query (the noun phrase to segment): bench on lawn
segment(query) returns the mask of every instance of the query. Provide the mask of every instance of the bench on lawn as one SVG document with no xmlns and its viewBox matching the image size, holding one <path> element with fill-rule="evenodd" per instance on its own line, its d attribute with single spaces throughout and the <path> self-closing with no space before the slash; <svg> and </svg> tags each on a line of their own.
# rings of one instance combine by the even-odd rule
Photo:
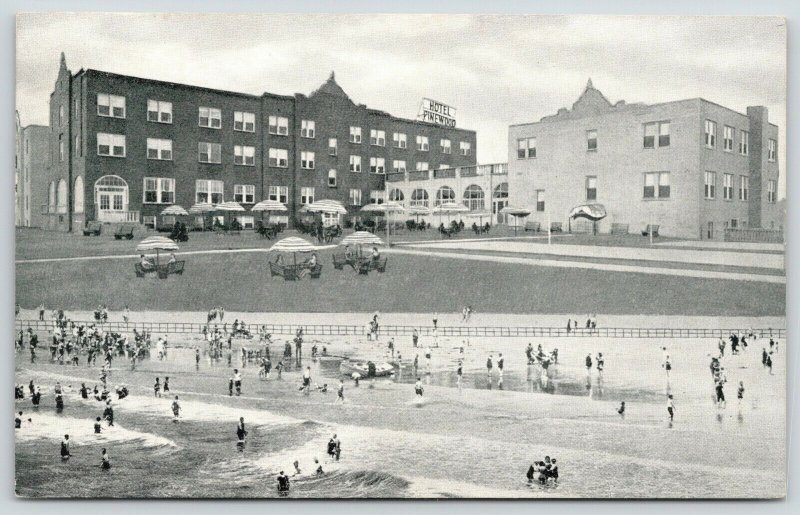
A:
<svg viewBox="0 0 800 515">
<path fill-rule="evenodd" d="M 160 271 L 155 267 L 155 265 L 151 267 L 146 269 L 142 266 L 141 262 L 137 262 L 135 265 L 135 269 L 136 277 L 143 278 L 147 275 L 145 274 L 156 273 Z"/>
<path fill-rule="evenodd" d="M 386 269 L 387 259 L 385 256 L 376 260 L 374 259 L 361 259 L 358 263 L 358 270 L 359 274 L 367 275 L 370 270 L 376 270 L 380 273 L 384 273 Z"/>
<path fill-rule="evenodd" d="M 134 235 L 134 227 L 130 225 L 122 225 L 117 228 L 114 234 L 114 238 L 117 240 L 125 239 L 129 240 L 133 239 Z"/>
<path fill-rule="evenodd" d="M 652 236 L 654 237 L 658 237 L 659 235 L 659 225 L 650 225 L 648 224 L 645 229 L 642 230 L 642 236 L 649 236 L 652 231 Z"/>
<path fill-rule="evenodd" d="M 278 276 L 282 277 L 288 281 L 297 279 L 297 269 L 293 266 L 288 266 L 273 262 L 269 262 L 270 274 L 271 277 Z"/>
<path fill-rule="evenodd" d="M 614 234 L 628 234 L 629 232 L 629 224 L 619 223 L 612 223 L 611 232 L 609 233 Z"/>
<path fill-rule="evenodd" d="M 541 226 L 540 222 L 536 221 L 530 221 L 525 223 L 524 227 L 524 231 L 528 232 L 529 231 L 535 232 L 539 232 Z"/>
<path fill-rule="evenodd" d="M 169 263 L 165 265 L 160 265 L 158 268 L 158 272 L 159 278 L 165 279 L 171 274 L 182 275 L 184 270 L 185 261 L 174 261 L 176 262 Z"/>
<path fill-rule="evenodd" d="M 86 226 L 83 230 L 83 236 L 100 236 L 101 233 L 102 223 L 98 221 L 89 221 Z"/>
<path fill-rule="evenodd" d="M 562 226 L 562 222 L 551 222 L 550 231 L 551 232 L 561 232 L 563 231 Z"/>
</svg>

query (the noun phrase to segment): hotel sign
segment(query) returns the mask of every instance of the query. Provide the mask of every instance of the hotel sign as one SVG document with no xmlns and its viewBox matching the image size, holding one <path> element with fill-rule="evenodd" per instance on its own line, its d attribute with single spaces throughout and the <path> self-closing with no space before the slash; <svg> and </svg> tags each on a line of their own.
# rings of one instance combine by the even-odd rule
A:
<svg viewBox="0 0 800 515">
<path fill-rule="evenodd" d="M 423 98 L 418 117 L 421 121 L 431 123 L 450 128 L 455 128 L 456 124 L 456 109 L 452 107 L 428 98 Z"/>
</svg>

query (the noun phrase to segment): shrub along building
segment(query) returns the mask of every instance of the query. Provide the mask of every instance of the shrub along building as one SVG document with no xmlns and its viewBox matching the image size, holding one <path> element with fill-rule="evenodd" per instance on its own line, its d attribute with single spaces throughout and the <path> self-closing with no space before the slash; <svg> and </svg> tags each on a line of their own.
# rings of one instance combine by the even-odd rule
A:
<svg viewBox="0 0 800 515">
<path fill-rule="evenodd" d="M 725 228 L 757 228 L 780 229 L 782 219 L 776 201 L 779 172 L 777 158 L 778 127 L 768 122 L 767 107 L 748 107 L 746 115 L 699 98 L 650 105 L 620 101 L 613 105 L 590 82 L 570 110 L 563 109 L 534 123 L 512 125 L 509 129 L 509 188 L 511 205 L 531 209 L 530 221 L 538 221 L 544 229 L 547 223 L 561 223 L 564 230 L 590 230 L 592 224 L 584 220 L 568 220 L 569 212 L 578 205 L 596 203 L 605 207 L 608 216 L 597 224 L 599 232 L 608 232 L 612 229 L 638 231 L 649 225 L 659 225 L 660 234 L 674 237 L 710 239 L 722 238 Z"/>
<path fill-rule="evenodd" d="M 252 95 L 127 76 L 89 69 L 71 73 L 62 54 L 59 74 L 50 101 L 50 161 L 47 202 L 42 208 L 50 228 L 79 230 L 87 221 L 142 223 L 149 226 L 172 222 L 157 216 L 166 207 L 175 203 L 186 208 L 197 202 L 237 201 L 247 209 L 262 199 L 278 200 L 289 208 L 279 220 L 290 223 L 303 205 L 322 199 L 339 200 L 354 217 L 364 204 L 384 202 L 386 171 L 475 165 L 476 132 L 404 119 L 353 102 L 336 82 L 333 75 L 311 95 Z M 248 226 L 254 222 L 249 211 L 238 218 Z"/>
</svg>

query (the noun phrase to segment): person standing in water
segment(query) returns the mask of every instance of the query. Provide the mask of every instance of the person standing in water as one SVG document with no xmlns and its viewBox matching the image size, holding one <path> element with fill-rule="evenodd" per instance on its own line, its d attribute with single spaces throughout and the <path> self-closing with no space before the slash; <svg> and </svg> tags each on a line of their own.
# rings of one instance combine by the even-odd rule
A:
<svg viewBox="0 0 800 515">
<path fill-rule="evenodd" d="M 281 496 L 285 496 L 289 494 L 290 487 L 289 476 L 285 475 L 283 470 L 281 470 L 277 478 L 278 483 L 277 487 L 278 491 Z"/>
<path fill-rule="evenodd" d="M 499 375 L 498 380 L 498 388 L 502 390 L 503 384 L 504 363 L 504 359 L 501 352 L 500 354 L 499 352 L 498 363 L 497 361 L 498 375 Z"/>
<path fill-rule="evenodd" d="M 101 434 L 102 432 L 101 417 L 97 416 L 94 425 L 94 434 Z"/>
<path fill-rule="evenodd" d="M 244 443 L 246 437 L 248 432 L 246 431 L 245 426 L 244 418 L 240 417 L 237 427 L 237 437 L 239 443 Z"/>
<path fill-rule="evenodd" d="M 165 377 L 163 384 L 163 393 L 166 394 L 170 391 L 169 388 L 169 376 Z"/>
<path fill-rule="evenodd" d="M 462 394 L 463 368 L 463 362 L 459 359 L 457 370 L 457 386 L 460 394 L 461 392 Z"/>
<path fill-rule="evenodd" d="M 61 451 L 60 449 L 61 459 L 64 461 L 68 460 L 71 456 L 70 449 L 70 444 L 69 435 L 65 434 L 62 442 L 61 443 Z"/>
<path fill-rule="evenodd" d="M 57 382 L 54 388 L 56 407 L 57 412 L 59 413 L 64 410 L 63 393 L 62 388 L 59 382 Z"/>
<path fill-rule="evenodd" d="M 101 459 L 101 469 L 104 470 L 110 470 L 111 466 L 109 457 L 106 448 L 102 448 Z"/>
<path fill-rule="evenodd" d="M 415 385 L 415 392 L 418 397 L 422 398 L 423 394 L 423 387 L 421 382 L 421 378 L 418 377 L 416 382 Z"/>
<path fill-rule="evenodd" d="M 674 395 L 670 394 L 667 399 L 667 411 L 669 415 L 670 422 L 672 422 L 674 417 L 675 407 L 674 403 L 673 396 Z"/>
<path fill-rule="evenodd" d="M 173 422 L 178 422 L 181 410 L 182 409 L 179 403 L 179 397 L 176 395 L 173 402 L 171 407 L 173 414 Z"/>
<path fill-rule="evenodd" d="M 311 370 L 309 366 L 307 366 L 303 374 L 303 387 L 304 395 L 310 395 L 311 377 Z"/>
<path fill-rule="evenodd" d="M 743 399 L 745 389 L 743 385 L 743 381 L 740 381 L 739 384 L 737 391 L 737 397 L 738 405 L 741 406 Z"/>
<path fill-rule="evenodd" d="M 617 411 L 620 416 L 624 417 L 625 411 L 625 401 L 622 401 L 620 406 Z"/>
<path fill-rule="evenodd" d="M 154 385 L 154 397 L 159 398 L 161 397 L 161 387 L 160 378 L 156 377 Z"/>
<path fill-rule="evenodd" d="M 238 369 L 234 369 L 234 373 L 233 378 L 234 386 L 236 390 L 236 395 L 239 396 L 241 395 L 242 383 L 242 377 Z"/>
<path fill-rule="evenodd" d="M 337 398 L 335 402 L 338 403 L 344 403 L 344 384 L 342 379 L 339 380 L 339 385 L 337 389 Z"/>
</svg>

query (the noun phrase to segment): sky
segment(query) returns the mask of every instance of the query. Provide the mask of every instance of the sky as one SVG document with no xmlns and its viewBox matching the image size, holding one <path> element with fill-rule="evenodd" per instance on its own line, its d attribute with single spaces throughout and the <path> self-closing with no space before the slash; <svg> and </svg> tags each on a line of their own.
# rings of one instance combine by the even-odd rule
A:
<svg viewBox="0 0 800 515">
<path fill-rule="evenodd" d="M 759 17 L 440 15 L 378 15 L 34 13 L 17 16 L 17 107 L 23 124 L 48 124 L 48 103 L 58 70 L 60 53 L 64 51 L 69 69 L 90 68 L 129 75 L 248 93 L 310 94 L 335 71 L 337 81 L 353 101 L 402 117 L 415 118 L 423 96 L 456 107 L 458 127 L 476 130 L 478 163 L 507 162 L 507 125 L 537 121 L 563 107 L 569 108 L 582 92 L 588 79 L 611 101 L 653 103 L 701 97 L 743 113 L 750 104 L 768 106 L 770 121 L 779 126 L 779 197 L 785 197 L 786 57 L 786 26 L 783 18 Z"/>
</svg>

